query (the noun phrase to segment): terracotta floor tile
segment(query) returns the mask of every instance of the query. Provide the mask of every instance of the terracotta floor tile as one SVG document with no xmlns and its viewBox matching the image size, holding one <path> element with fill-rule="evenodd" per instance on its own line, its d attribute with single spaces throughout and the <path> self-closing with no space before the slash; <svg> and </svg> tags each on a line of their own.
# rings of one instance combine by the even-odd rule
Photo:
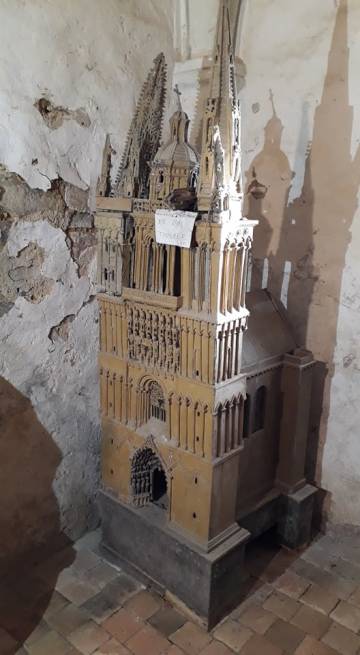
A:
<svg viewBox="0 0 360 655">
<path fill-rule="evenodd" d="M 34 643 L 26 647 L 27 650 L 30 655 L 68 655 L 72 648 L 71 644 L 57 633 L 54 631 L 49 631 L 45 636 L 38 640 Z"/>
<path fill-rule="evenodd" d="M 285 653 L 291 655 L 303 640 L 306 636 L 304 631 L 293 625 L 280 619 L 278 619 L 269 629 L 266 634 L 266 639 L 276 646 Z"/>
<path fill-rule="evenodd" d="M 319 641 L 308 635 L 296 650 L 294 655 L 339 655 L 339 653 L 332 648 L 322 642 Z"/>
<path fill-rule="evenodd" d="M 225 644 L 235 652 L 239 653 L 244 644 L 252 637 L 253 633 L 249 628 L 242 625 L 239 622 L 228 619 L 215 629 L 214 633 L 214 637 Z"/>
<path fill-rule="evenodd" d="M 115 613 L 121 607 L 121 603 L 113 598 L 110 598 L 105 592 L 105 590 L 103 590 L 97 594 L 84 603 L 81 607 L 83 609 L 88 613 L 93 620 L 100 624 Z"/>
<path fill-rule="evenodd" d="M 96 650 L 94 655 L 131 655 L 129 650 L 125 646 L 120 644 L 116 639 L 112 638 L 103 644 L 100 648 Z"/>
<path fill-rule="evenodd" d="M 84 576 L 89 583 L 94 585 L 101 590 L 109 583 L 115 580 L 119 577 L 119 571 L 104 561 L 100 561 L 96 566 L 85 573 Z"/>
<path fill-rule="evenodd" d="M 343 655 L 356 655 L 360 650 L 360 637 L 351 631 L 336 623 L 333 623 L 328 632 L 323 636 L 322 641 L 336 650 Z"/>
<path fill-rule="evenodd" d="M 293 617 L 300 607 L 300 603 L 297 601 L 279 592 L 275 592 L 264 602 L 263 607 L 267 610 L 271 612 L 284 620 L 289 620 Z"/>
<path fill-rule="evenodd" d="M 88 621 L 88 622 L 75 630 L 67 637 L 71 644 L 80 651 L 83 655 L 90 655 L 96 651 L 100 646 L 110 639 L 110 634 L 101 627 L 92 621 Z"/>
<path fill-rule="evenodd" d="M 25 646 L 32 645 L 30 644 L 34 643 L 47 634 L 50 630 L 50 628 L 48 624 L 43 620 L 42 619 L 27 638 L 25 642 Z M 1 654 L 1 649 L 0 652 Z"/>
<path fill-rule="evenodd" d="M 69 601 L 57 591 L 54 591 L 51 597 L 48 605 L 44 613 L 43 618 L 46 619 L 50 617 L 54 614 L 63 609 L 67 605 L 69 604 Z"/>
<path fill-rule="evenodd" d="M 201 651 L 200 655 L 233 655 L 233 651 L 228 648 L 224 643 L 214 640 L 212 642 L 205 647 L 205 649 Z"/>
<path fill-rule="evenodd" d="M 144 626 L 143 622 L 129 612 L 123 609 L 121 609 L 103 623 L 102 627 L 106 630 L 121 643 L 125 643 L 137 632 Z"/>
<path fill-rule="evenodd" d="M 329 570 L 333 573 L 359 585 L 360 583 L 360 566 L 354 561 L 349 561 L 340 557 L 336 559 L 336 562 L 330 565 Z"/>
<path fill-rule="evenodd" d="M 352 593 L 347 600 L 351 603 L 359 607 L 360 607 L 360 587 L 357 587 Z"/>
<path fill-rule="evenodd" d="M 306 633 L 318 639 L 322 637 L 329 628 L 331 624 L 329 617 L 306 605 L 303 605 L 291 620 L 291 623 L 302 629 Z"/>
<path fill-rule="evenodd" d="M 190 622 L 186 622 L 183 626 L 170 636 L 170 640 L 188 655 L 198 655 L 211 640 L 210 635 L 198 626 Z"/>
<path fill-rule="evenodd" d="M 160 655 L 166 653 L 170 646 L 168 640 L 162 635 L 150 626 L 145 626 L 126 642 L 126 647 L 135 655 Z"/>
<path fill-rule="evenodd" d="M 272 594 L 274 590 L 273 586 L 268 583 L 259 580 L 256 585 L 250 587 L 246 594 L 244 598 L 235 609 L 231 612 L 230 617 L 236 620 L 250 607 L 251 607 L 255 604 L 262 605 L 268 597 Z"/>
<path fill-rule="evenodd" d="M 63 596 L 76 605 L 79 606 L 81 605 L 98 593 L 99 589 L 95 586 L 91 584 L 84 580 L 77 579 L 67 583 L 62 584 L 58 589 Z"/>
<path fill-rule="evenodd" d="M 247 627 L 251 629 L 255 632 L 259 634 L 264 634 L 269 628 L 277 619 L 275 615 L 262 607 L 258 605 L 253 605 L 246 610 L 239 618 L 240 623 Z"/>
<path fill-rule="evenodd" d="M 149 619 L 149 623 L 164 636 L 168 637 L 175 632 L 186 623 L 186 618 L 169 605 L 161 608 Z"/>
<path fill-rule="evenodd" d="M 331 593 L 341 599 L 346 600 L 354 591 L 356 587 L 356 584 L 339 576 L 324 570 L 300 558 L 292 564 L 292 569 L 306 579 L 313 583 L 326 588 Z"/>
<path fill-rule="evenodd" d="M 119 605 L 123 605 L 130 597 L 142 589 L 142 585 L 139 584 L 135 579 L 124 573 L 120 573 L 118 577 L 113 581 L 109 583 L 104 587 L 103 592 L 111 601 L 119 603 Z"/>
<path fill-rule="evenodd" d="M 334 595 L 328 592 L 328 590 L 324 588 L 317 585 L 312 585 L 304 594 L 301 599 L 302 602 L 325 614 L 329 614 L 335 607 L 340 600 Z"/>
<path fill-rule="evenodd" d="M 91 550 L 84 547 L 75 553 L 75 558 L 72 565 L 79 573 L 85 573 L 99 565 L 102 561 L 98 555 Z"/>
<path fill-rule="evenodd" d="M 253 635 L 250 639 L 244 646 L 241 651 L 241 655 L 283 655 L 283 651 L 267 640 L 265 636 L 259 635 Z"/>
<path fill-rule="evenodd" d="M 345 601 L 341 601 L 335 608 L 330 615 L 333 620 L 341 624 L 347 628 L 355 632 L 360 631 L 360 608 L 357 607 Z"/>
<path fill-rule="evenodd" d="M 281 575 L 278 579 L 274 581 L 274 587 L 279 591 L 293 598 L 298 599 L 302 596 L 305 591 L 309 588 L 310 582 L 304 578 L 298 575 L 294 572 L 290 570 Z"/>
<path fill-rule="evenodd" d="M 314 542 L 310 544 L 302 554 L 302 558 L 319 567 L 323 569 L 330 569 L 331 565 L 335 564 L 337 557 L 331 550 L 322 548 L 318 543 Z"/>
<path fill-rule="evenodd" d="M 86 623 L 90 620 L 90 615 L 83 609 L 69 603 L 67 606 L 47 619 L 47 623 L 60 634 L 65 637 Z"/>
<path fill-rule="evenodd" d="M 144 620 L 148 619 L 160 609 L 161 605 L 161 601 L 160 597 L 157 597 L 145 590 L 142 590 L 130 599 L 125 603 L 124 608 L 132 613 L 139 618 Z"/>
<path fill-rule="evenodd" d="M 176 645 L 172 644 L 169 649 L 169 650 L 166 651 L 166 655 L 184 655 L 184 652 L 179 649 Z"/>
</svg>

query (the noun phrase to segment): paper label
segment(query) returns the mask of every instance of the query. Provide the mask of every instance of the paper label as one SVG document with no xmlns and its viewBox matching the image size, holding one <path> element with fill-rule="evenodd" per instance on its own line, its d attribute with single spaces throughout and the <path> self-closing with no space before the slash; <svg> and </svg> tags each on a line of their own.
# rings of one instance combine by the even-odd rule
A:
<svg viewBox="0 0 360 655">
<path fill-rule="evenodd" d="M 165 209 L 160 209 L 155 211 L 155 237 L 157 243 L 178 246 L 184 248 L 190 248 L 192 234 L 197 213 L 195 212 Z"/>
</svg>

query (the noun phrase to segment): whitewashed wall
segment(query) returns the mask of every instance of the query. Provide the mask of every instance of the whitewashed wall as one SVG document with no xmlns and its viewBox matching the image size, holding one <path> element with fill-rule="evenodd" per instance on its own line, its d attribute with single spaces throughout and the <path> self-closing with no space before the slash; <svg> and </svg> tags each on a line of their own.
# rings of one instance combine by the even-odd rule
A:
<svg viewBox="0 0 360 655">
<path fill-rule="evenodd" d="M 14 437 L 1 435 L 2 470 L 0 474 L 1 488 L 6 491 L 1 504 L 0 533 L 9 537 L 0 550 L 9 549 L 12 554 L 44 537 L 51 522 L 74 538 L 96 522 L 94 495 L 98 482 L 99 456 L 99 420 L 97 366 L 98 331 L 96 302 L 94 298 L 95 242 L 93 215 L 96 180 L 99 172 L 105 135 L 109 132 L 118 163 L 140 89 L 156 55 L 165 51 L 171 81 L 173 60 L 173 9 L 171 0 L 64 0 L 60 3 L 53 0 L 2 0 L 0 11 L 0 204 L 1 233 L 0 362 L 2 417 L 3 425 L 11 419 Z M 48 102 L 44 117 L 35 105 L 43 96 Z M 18 428 L 16 412 L 22 425 Z"/>
<path fill-rule="evenodd" d="M 293 0 L 243 0 L 238 24 L 236 53 L 239 65 L 243 124 L 243 174 L 246 212 L 252 217 L 261 219 L 255 235 L 254 255 L 260 262 L 267 256 L 270 266 L 269 288 L 287 304 L 289 315 L 299 342 L 307 345 L 327 369 L 326 376 L 319 374 L 313 395 L 317 403 L 323 400 L 317 461 L 310 465 L 318 483 L 330 492 L 327 507 L 331 522 L 360 525 L 360 438 L 360 363 L 359 290 L 360 268 L 360 217 L 358 193 L 360 177 L 360 156 L 356 156 L 360 135 L 360 88 L 357 80 L 360 63 L 360 6 L 358 0 L 304 0 L 300 3 Z M 209 56 L 213 42 L 218 0 L 177 0 L 175 45 L 177 53 L 175 76 L 183 93 L 183 103 L 193 119 L 192 140 L 199 145 L 199 110 L 206 95 Z M 257 181 L 267 187 L 263 201 L 255 201 L 246 193 L 255 173 Z M 229 0 L 233 18 L 239 14 L 239 0 Z M 316 439 L 318 419 L 314 410 L 311 439 Z M 284 279 L 284 270 L 290 270 L 290 277 Z"/>
</svg>

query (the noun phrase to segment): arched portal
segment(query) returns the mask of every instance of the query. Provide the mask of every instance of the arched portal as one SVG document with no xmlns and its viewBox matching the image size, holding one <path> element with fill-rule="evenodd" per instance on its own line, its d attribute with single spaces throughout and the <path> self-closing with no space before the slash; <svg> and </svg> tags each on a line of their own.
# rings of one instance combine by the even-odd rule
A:
<svg viewBox="0 0 360 655">
<path fill-rule="evenodd" d="M 159 458 L 151 448 L 146 447 L 139 450 L 134 454 L 131 465 L 131 483 L 132 499 L 134 504 L 139 507 L 146 505 L 152 502 L 156 504 L 163 509 L 167 509 L 168 505 L 167 484 L 167 480 L 165 472 Z"/>
</svg>

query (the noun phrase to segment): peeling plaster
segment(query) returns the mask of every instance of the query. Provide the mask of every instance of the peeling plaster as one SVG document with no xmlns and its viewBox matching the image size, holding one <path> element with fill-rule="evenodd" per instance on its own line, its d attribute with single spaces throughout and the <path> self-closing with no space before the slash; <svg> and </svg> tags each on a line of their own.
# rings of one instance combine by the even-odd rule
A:
<svg viewBox="0 0 360 655">
<path fill-rule="evenodd" d="M 98 312 L 95 297 L 96 250 L 94 227 L 95 188 L 100 169 L 105 134 L 110 133 L 114 152 L 114 175 L 118 165 L 137 98 L 152 59 L 163 49 L 167 58 L 170 80 L 173 61 L 172 0 L 125 0 L 109 3 L 93 2 L 90 13 L 86 0 L 66 0 L 59 6 L 46 0 L 33 0 L 31 6 L 21 0 L 13 0 L 2 8 L 0 51 L 2 62 L 0 73 L 1 96 L 0 103 L 0 245 L 1 285 L 9 289 L 0 299 L 0 373 L 26 401 L 43 428 L 45 437 L 59 451 L 58 466 L 52 484 L 58 506 L 60 527 L 73 539 L 96 524 L 97 516 L 94 500 L 99 479 L 99 420 L 97 354 L 98 348 Z M 11 547 L 12 555 L 33 545 L 17 542 L 15 537 Z M 14 509 L 22 499 L 19 479 L 13 493 Z M 45 526 L 36 525 L 36 538 L 40 541 L 46 533 Z M 29 453 L 32 436 L 29 432 Z"/>
</svg>

